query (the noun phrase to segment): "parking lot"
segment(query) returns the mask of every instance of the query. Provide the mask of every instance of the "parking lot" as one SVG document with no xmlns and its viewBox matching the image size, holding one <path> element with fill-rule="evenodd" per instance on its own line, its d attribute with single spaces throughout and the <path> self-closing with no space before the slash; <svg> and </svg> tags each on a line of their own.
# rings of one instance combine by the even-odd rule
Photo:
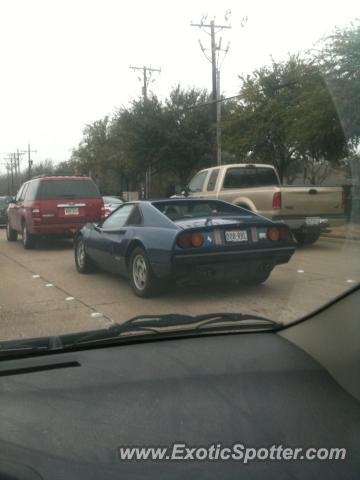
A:
<svg viewBox="0 0 360 480">
<path fill-rule="evenodd" d="M 235 285 L 187 286 L 172 285 L 160 297 L 149 299 L 137 298 L 132 292 L 126 280 L 104 272 L 98 272 L 88 275 L 80 275 L 74 268 L 72 244 L 70 240 L 43 241 L 33 250 L 24 250 L 20 240 L 15 243 L 6 242 L 5 230 L 0 230 L 0 324 L 1 340 L 59 334 L 107 327 L 113 323 L 120 323 L 136 315 L 173 313 L 196 314 L 215 312 L 249 312 L 285 322 L 289 322 L 310 312 L 350 288 L 360 280 L 359 241 L 331 238 L 322 238 L 315 245 L 297 249 L 292 259 L 288 264 L 277 267 L 265 284 L 254 287 Z"/>
</svg>

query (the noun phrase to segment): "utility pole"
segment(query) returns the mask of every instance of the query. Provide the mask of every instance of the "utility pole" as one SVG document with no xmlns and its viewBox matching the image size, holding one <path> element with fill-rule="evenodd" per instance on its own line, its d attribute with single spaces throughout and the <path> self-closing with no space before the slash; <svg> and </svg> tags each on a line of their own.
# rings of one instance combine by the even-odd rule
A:
<svg viewBox="0 0 360 480">
<path fill-rule="evenodd" d="M 7 191 L 9 197 L 10 195 L 10 167 L 9 163 L 6 164 L 7 176 Z"/>
<path fill-rule="evenodd" d="M 8 183 L 9 195 L 13 196 L 14 194 L 14 170 L 13 155 L 11 154 L 9 154 L 5 159 L 7 162 L 8 179 Z"/>
<path fill-rule="evenodd" d="M 220 137 L 221 133 L 220 126 L 221 119 L 220 90 L 219 86 L 220 80 L 220 75 L 219 54 L 217 58 L 217 52 L 224 51 L 226 56 L 229 49 L 229 43 L 225 50 L 221 50 L 221 37 L 218 45 L 216 41 L 216 36 L 222 29 L 231 29 L 231 25 L 227 24 L 224 25 L 216 24 L 214 19 L 209 22 L 211 23 L 205 23 L 207 18 L 205 15 L 200 23 L 191 23 L 191 27 L 197 27 L 201 29 L 211 37 L 211 54 L 210 58 L 206 53 L 206 50 L 199 40 L 200 46 L 206 58 L 210 61 L 212 69 L 212 117 L 214 125 L 216 125 L 216 132 L 214 136 L 213 155 L 213 165 L 221 165 L 221 150 Z M 225 17 L 227 23 L 231 12 L 227 11 Z"/>
<path fill-rule="evenodd" d="M 217 48 L 215 34 L 215 25 L 213 19 L 210 23 L 211 39 L 211 54 L 212 76 L 212 91 L 213 111 L 213 115 L 214 123 L 217 123 L 217 105 L 216 103 L 218 99 L 217 76 L 217 71 L 216 52 Z M 229 28 L 227 27 L 221 27 L 222 28 Z"/>
<path fill-rule="evenodd" d="M 31 153 L 37 153 L 37 150 L 31 150 L 30 145 L 29 143 L 26 151 L 22 151 L 21 153 L 23 154 L 27 153 L 28 157 L 28 181 L 31 177 L 31 170 L 33 163 L 33 162 L 31 159 Z"/>
<path fill-rule="evenodd" d="M 159 69 L 143 66 L 144 67 L 133 66 L 128 67 L 134 71 L 142 71 L 142 79 L 140 76 L 139 79 L 143 84 L 142 91 L 144 102 L 145 103 L 147 99 L 147 91 L 153 72 L 161 73 L 161 69 Z M 150 195 L 151 177 L 151 165 L 146 169 L 145 176 L 145 199 L 149 199 Z"/>
<path fill-rule="evenodd" d="M 21 184 L 21 180 L 20 163 L 20 154 L 19 149 L 17 149 L 15 158 L 17 174 L 17 188 L 20 188 Z"/>
<path fill-rule="evenodd" d="M 222 162 L 222 158 L 221 137 L 221 110 L 220 91 L 221 93 L 220 86 L 220 72 L 219 68 L 216 72 L 217 99 L 216 106 L 217 111 L 216 114 L 216 135 L 217 157 L 217 165 L 221 166 Z"/>
<path fill-rule="evenodd" d="M 12 196 L 14 193 L 16 189 L 16 191 L 20 188 L 21 184 L 20 160 L 21 152 L 20 154 L 18 148 L 16 152 L 9 153 L 7 159 L 10 164 L 11 180 L 11 188 Z"/>
<path fill-rule="evenodd" d="M 12 195 L 11 188 L 10 179 L 10 175 L 11 165 L 9 159 L 9 157 L 6 157 L 5 160 L 7 161 L 1 164 L 4 165 L 6 170 L 7 180 L 7 194 L 8 196 Z"/>
<path fill-rule="evenodd" d="M 140 67 L 138 66 L 130 66 L 129 68 L 133 70 L 134 71 L 142 71 L 142 77 L 139 77 L 139 80 L 143 82 L 142 92 L 144 100 L 148 99 L 147 98 L 147 89 L 149 84 L 152 77 L 152 73 L 155 72 L 161 73 L 161 69 L 158 69 L 145 66 Z"/>
</svg>

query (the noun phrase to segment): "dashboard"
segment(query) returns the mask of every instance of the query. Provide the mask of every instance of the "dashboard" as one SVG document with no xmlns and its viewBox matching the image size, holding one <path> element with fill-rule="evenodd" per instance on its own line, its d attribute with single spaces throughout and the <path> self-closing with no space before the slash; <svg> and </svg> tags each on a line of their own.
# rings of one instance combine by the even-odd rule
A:
<svg viewBox="0 0 360 480">
<path fill-rule="evenodd" d="M 292 342 L 276 333 L 241 333 L 166 340 L 96 349 L 0 362 L 0 479 L 102 479 L 183 478 L 187 476 L 198 479 L 240 478 L 261 479 L 267 478 L 286 479 L 308 478 L 347 479 L 360 478 L 360 402 L 346 391 L 320 363 Z M 175 442 L 183 442 L 192 446 L 205 446 L 216 443 L 229 446 L 238 443 L 253 446 L 284 445 L 306 447 L 346 447 L 346 460 L 328 461 L 253 462 L 246 465 L 236 461 L 163 461 L 127 462 L 119 459 L 119 446 L 170 446 Z"/>
</svg>

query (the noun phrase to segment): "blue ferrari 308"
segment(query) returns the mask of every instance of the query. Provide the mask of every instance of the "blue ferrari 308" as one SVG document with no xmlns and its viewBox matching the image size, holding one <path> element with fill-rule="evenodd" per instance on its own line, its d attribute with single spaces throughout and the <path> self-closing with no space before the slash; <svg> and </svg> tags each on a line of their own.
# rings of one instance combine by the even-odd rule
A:
<svg viewBox="0 0 360 480">
<path fill-rule="evenodd" d="M 101 224 L 86 224 L 75 238 L 75 262 L 77 270 L 81 273 L 87 273 L 98 267 L 127 277 L 135 294 L 141 297 L 148 297 L 160 292 L 162 287 L 169 279 L 176 280 L 206 281 L 215 280 L 237 280 L 245 284 L 259 284 L 266 280 L 275 266 L 289 261 L 294 252 L 294 245 L 290 230 L 284 223 L 274 222 L 245 209 L 222 201 L 184 198 L 149 201 L 139 201 L 124 203 L 107 217 Z"/>
</svg>

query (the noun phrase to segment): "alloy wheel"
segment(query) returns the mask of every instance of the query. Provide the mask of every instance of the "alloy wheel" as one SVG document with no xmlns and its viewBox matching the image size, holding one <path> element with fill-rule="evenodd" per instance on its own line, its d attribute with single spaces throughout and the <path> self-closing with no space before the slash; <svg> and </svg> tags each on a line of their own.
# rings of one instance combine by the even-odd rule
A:
<svg viewBox="0 0 360 480">
<path fill-rule="evenodd" d="M 147 280 L 147 267 L 146 262 L 143 256 L 144 255 L 139 254 L 134 258 L 133 265 L 133 278 L 135 285 L 139 290 L 143 290 L 145 288 Z"/>
</svg>

